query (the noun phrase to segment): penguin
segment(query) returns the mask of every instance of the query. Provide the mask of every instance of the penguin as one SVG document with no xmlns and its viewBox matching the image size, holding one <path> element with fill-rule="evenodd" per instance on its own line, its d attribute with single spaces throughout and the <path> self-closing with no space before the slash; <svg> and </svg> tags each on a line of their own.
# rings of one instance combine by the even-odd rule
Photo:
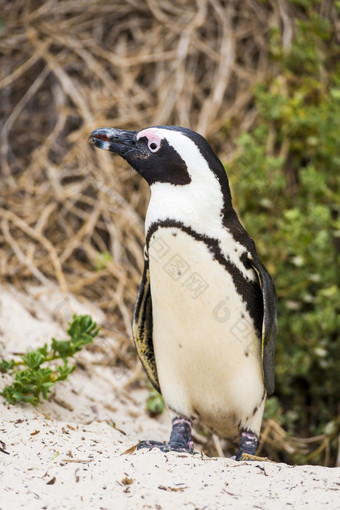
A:
<svg viewBox="0 0 340 510">
<path fill-rule="evenodd" d="M 137 352 L 151 383 L 162 395 L 172 417 L 172 427 L 169 441 L 165 443 L 149 440 L 141 441 L 137 447 L 158 448 L 164 451 L 183 451 L 193 453 L 192 426 L 200 422 L 221 437 L 238 441 L 238 449 L 233 458 L 240 460 L 254 456 L 258 446 L 261 425 L 266 397 L 274 392 L 274 360 L 277 325 L 276 311 L 277 305 L 275 286 L 269 273 L 258 257 L 255 244 L 242 225 L 234 209 L 227 174 L 222 164 L 204 137 L 188 128 L 169 126 L 153 126 L 137 131 L 108 128 L 95 129 L 90 135 L 89 142 L 95 147 L 115 153 L 124 158 L 150 185 L 151 194 L 145 220 L 144 270 L 133 314 L 132 329 Z"/>
</svg>

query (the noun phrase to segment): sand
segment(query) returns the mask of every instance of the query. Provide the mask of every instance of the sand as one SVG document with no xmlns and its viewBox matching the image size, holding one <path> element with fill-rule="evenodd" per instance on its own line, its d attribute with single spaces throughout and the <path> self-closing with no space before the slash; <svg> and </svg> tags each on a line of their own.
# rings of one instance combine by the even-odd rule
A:
<svg viewBox="0 0 340 510">
<path fill-rule="evenodd" d="M 0 510 L 32 509 L 162 509 L 183 508 L 204 510 L 224 508 L 261 509 L 340 508 L 340 468 L 327 468 L 319 466 L 296 466 L 267 462 L 237 462 L 228 458 L 209 458 L 199 453 L 195 455 L 164 453 L 154 450 L 128 451 L 141 439 L 149 438 L 163 440 L 168 437 L 170 426 L 167 413 L 156 419 L 151 419 L 145 411 L 146 389 L 131 388 L 131 371 L 100 365 L 96 352 L 82 352 L 78 354 L 81 364 L 68 380 L 59 384 L 50 398 L 36 408 L 28 405 L 8 406 L 1 396 L 0 450 Z M 71 317 L 71 312 L 90 313 L 99 323 L 105 319 L 94 305 L 82 303 L 70 295 L 65 299 L 58 291 L 32 288 L 29 293 L 20 293 L 12 288 L 3 288 L 0 292 L 0 346 L 4 357 L 9 358 L 16 352 L 22 352 L 27 348 L 35 348 L 54 336 L 61 339 L 65 336 L 58 320 Z M 1 375 L 0 380 L 1 389 L 8 381 L 8 375 Z M 115 342 L 112 338 L 103 338 L 99 341 Z M 136 364 L 136 374 L 141 368 Z"/>
</svg>

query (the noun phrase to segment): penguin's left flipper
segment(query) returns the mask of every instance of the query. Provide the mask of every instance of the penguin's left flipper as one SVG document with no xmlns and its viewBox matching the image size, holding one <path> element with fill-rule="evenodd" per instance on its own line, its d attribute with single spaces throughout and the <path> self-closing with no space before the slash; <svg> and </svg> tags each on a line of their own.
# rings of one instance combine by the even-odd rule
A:
<svg viewBox="0 0 340 510">
<path fill-rule="evenodd" d="M 132 326 L 133 337 L 137 352 L 141 362 L 151 383 L 158 392 L 161 393 L 158 378 L 154 351 L 152 334 L 153 330 L 152 303 L 150 288 L 150 274 L 148 258 L 145 252 L 144 257 L 145 257 L 143 274 L 134 310 Z"/>
<path fill-rule="evenodd" d="M 274 379 L 274 361 L 277 330 L 277 300 L 275 286 L 273 281 L 269 273 L 256 254 L 252 253 L 253 254 L 248 253 L 248 260 L 257 274 L 260 286 L 262 291 L 264 311 L 262 329 L 262 358 L 264 378 L 265 387 L 268 395 L 271 395 L 274 391 L 275 382 Z"/>
</svg>

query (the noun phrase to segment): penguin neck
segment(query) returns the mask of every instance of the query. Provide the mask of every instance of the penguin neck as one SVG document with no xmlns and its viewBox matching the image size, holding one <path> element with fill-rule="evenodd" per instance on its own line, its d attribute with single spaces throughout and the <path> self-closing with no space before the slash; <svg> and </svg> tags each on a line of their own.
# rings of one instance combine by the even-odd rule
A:
<svg viewBox="0 0 340 510">
<path fill-rule="evenodd" d="M 232 207 L 230 191 L 227 176 L 223 180 L 223 176 L 219 177 L 210 172 L 209 178 L 202 180 L 193 178 L 189 185 L 175 185 L 167 183 L 156 182 L 150 186 L 151 192 L 150 200 L 146 215 L 145 224 L 145 231 L 146 235 L 153 224 L 169 220 L 178 222 L 191 228 L 197 232 L 207 231 L 206 233 L 218 239 L 221 234 L 221 229 L 225 229 L 227 217 L 237 215 Z"/>
</svg>

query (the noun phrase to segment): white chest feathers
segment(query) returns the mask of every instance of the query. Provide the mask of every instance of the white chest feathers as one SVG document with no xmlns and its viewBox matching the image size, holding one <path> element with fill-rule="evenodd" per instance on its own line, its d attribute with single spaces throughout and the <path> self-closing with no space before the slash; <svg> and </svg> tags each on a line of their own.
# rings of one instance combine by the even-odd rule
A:
<svg viewBox="0 0 340 510">
<path fill-rule="evenodd" d="M 260 344 L 245 302 L 235 287 L 232 276 L 215 258 L 205 243 L 194 238 L 179 228 L 158 228 L 151 238 L 149 248 L 150 275 L 153 319 L 153 340 L 158 376 L 163 396 L 168 406 L 178 414 L 190 418 L 199 417 L 201 421 L 221 435 L 232 435 L 246 428 L 258 434 L 261 422 L 265 395 L 263 380 Z"/>
</svg>

